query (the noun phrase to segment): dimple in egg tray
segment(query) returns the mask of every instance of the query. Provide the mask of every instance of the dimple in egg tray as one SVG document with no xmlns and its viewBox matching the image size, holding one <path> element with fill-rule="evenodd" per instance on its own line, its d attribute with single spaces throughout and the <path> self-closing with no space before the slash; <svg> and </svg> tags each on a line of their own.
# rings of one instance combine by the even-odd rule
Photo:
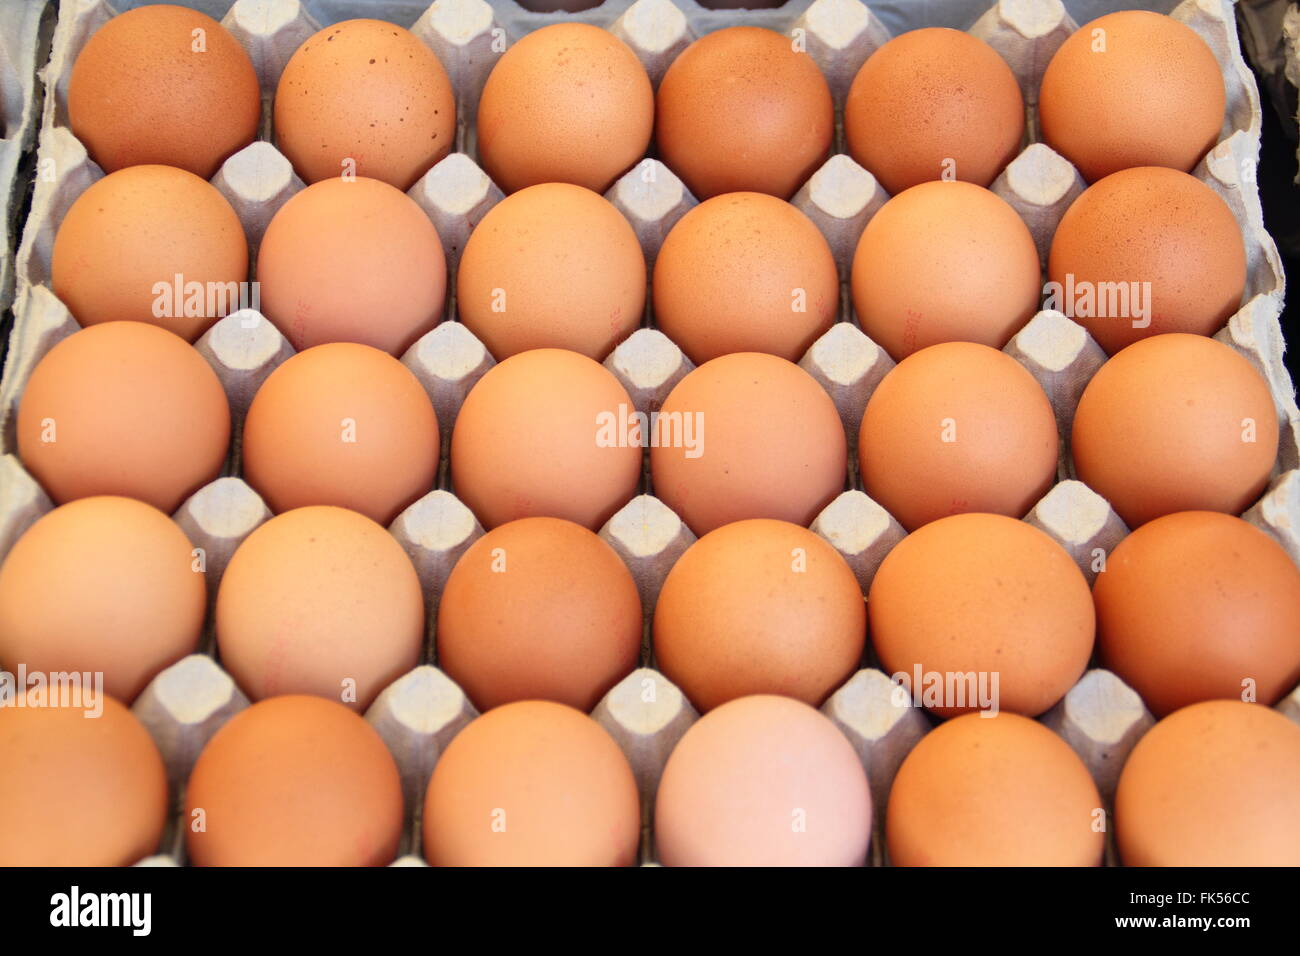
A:
<svg viewBox="0 0 1300 956">
<path fill-rule="evenodd" d="M 939 11 L 924 3 L 894 2 L 878 16 L 857 0 L 794 0 L 775 10 L 709 11 L 688 0 L 613 0 L 578 14 L 531 14 L 508 0 L 417 0 L 217 0 L 187 4 L 217 15 L 251 55 L 268 106 L 281 71 L 300 43 L 322 26 L 356 16 L 385 18 L 410 28 L 437 53 L 455 86 L 458 106 L 457 147 L 408 191 L 437 227 L 447 254 L 450 290 L 446 320 L 414 344 L 401 359 L 422 382 L 437 412 L 445 447 L 438 486 L 397 517 L 389 529 L 411 557 L 425 590 L 429 629 L 423 664 L 385 688 L 365 715 L 388 745 L 401 771 L 409 816 L 402 851 L 417 854 L 424 788 L 441 751 L 477 713 L 461 689 L 436 667 L 433 633 L 439 595 L 454 563 L 484 529 L 450 488 L 446 453 L 456 414 L 467 392 L 496 361 L 455 316 L 455 270 L 469 232 L 503 194 L 475 162 L 473 117 L 483 84 L 506 40 L 561 19 L 610 28 L 638 54 L 655 84 L 693 37 L 730 24 L 760 25 L 798 36 L 825 74 L 839 108 L 858 67 L 892 35 L 920 26 L 967 28 L 999 51 L 1020 81 L 1028 109 L 1025 147 L 991 187 L 1023 217 L 1044 260 L 1058 220 L 1086 185 L 1070 163 L 1035 138 L 1037 84 L 1054 51 L 1080 23 L 1127 5 L 1106 0 L 1078 3 L 1079 22 L 1056 0 L 955 0 Z M 1275 245 L 1265 230 L 1253 173 L 1259 149 L 1260 107 L 1252 77 L 1241 56 L 1231 6 L 1221 0 L 1186 0 L 1177 7 L 1151 6 L 1188 24 L 1206 40 L 1223 67 L 1228 103 L 1221 139 L 1193 173 L 1226 200 L 1242 227 L 1249 275 L 1242 307 L 1216 336 L 1248 357 L 1270 384 L 1283 429 L 1273 478 L 1263 497 L 1242 516 L 1274 535 L 1300 563 L 1300 412 L 1281 357 L 1284 280 Z M 49 288 L 51 248 L 60 221 L 80 193 L 103 174 L 67 127 L 66 86 L 72 64 L 87 38 L 116 12 L 103 0 L 69 0 L 62 7 L 49 63 L 34 202 L 17 259 L 18 293 L 9 359 L 0 392 L 0 560 L 26 528 L 53 505 L 15 456 L 14 417 L 24 385 L 37 360 L 79 326 Z M 652 807 L 659 776 L 672 748 L 698 715 L 681 692 L 653 668 L 648 626 L 663 578 L 695 536 L 654 493 L 647 473 L 639 491 L 599 532 L 628 564 L 641 594 L 647 624 L 641 667 L 616 684 L 592 713 L 626 752 L 639 784 L 645 825 L 641 860 L 653 863 Z M 1049 396 L 1063 441 L 1057 483 L 1024 518 L 1064 545 L 1091 583 L 1093 550 L 1111 551 L 1128 530 L 1106 501 L 1074 478 L 1067 437 L 1080 394 L 1106 356 L 1084 329 L 1059 312 L 1042 310 L 1004 348 L 1033 374 Z M 239 476 L 240 425 L 257 388 L 294 350 L 270 322 L 250 309 L 219 320 L 196 344 L 227 389 L 236 435 L 224 474 L 186 500 L 174 517 L 195 546 L 206 550 L 210 596 L 236 547 L 272 513 Z M 881 560 L 905 533 L 897 521 L 861 491 L 853 453 L 863 406 L 894 361 L 856 326 L 845 286 L 838 321 L 799 362 L 830 394 L 844 423 L 851 453 L 843 491 L 810 525 L 844 556 L 866 592 Z M 160 673 L 132 706 L 163 752 L 176 803 L 203 744 L 249 701 L 216 661 L 210 614 L 202 649 Z M 890 785 L 902 759 L 933 724 L 875 664 L 869 641 L 861 667 L 822 707 L 852 743 L 868 773 L 878 817 L 870 864 L 886 864 L 881 825 Z M 1109 671 L 1094 667 L 1041 720 L 1068 741 L 1089 768 L 1108 807 L 1126 755 L 1154 721 L 1140 697 Z M 861 230 L 889 197 L 871 174 L 842 152 L 842 127 L 837 120 L 836 151 L 792 199 L 827 236 L 844 281 Z M 304 184 L 271 142 L 268 107 L 261 139 L 229 158 L 212 181 L 237 211 L 254 252 L 273 214 Z M 618 180 L 606 195 L 630 220 L 651 264 L 667 231 L 696 201 L 674 173 L 651 155 Z M 613 350 L 603 363 L 620 379 L 640 412 L 654 411 L 693 364 L 655 327 L 651 303 L 641 327 Z M 184 863 L 183 820 L 175 817 L 154 864 Z M 1277 706 L 1300 723 L 1300 686 Z M 397 864 L 421 865 L 420 857 L 407 854 Z"/>
</svg>

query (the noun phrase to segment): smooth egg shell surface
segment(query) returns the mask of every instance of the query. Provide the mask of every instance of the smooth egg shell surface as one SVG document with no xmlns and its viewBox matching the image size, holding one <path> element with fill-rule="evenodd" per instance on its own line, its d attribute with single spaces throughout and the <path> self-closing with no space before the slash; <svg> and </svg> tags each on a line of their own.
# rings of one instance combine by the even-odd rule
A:
<svg viewBox="0 0 1300 956">
<path fill-rule="evenodd" d="M 456 735 L 437 762 L 426 795 L 423 822 L 423 846 L 426 859 L 434 866 L 626 866 L 635 863 L 641 821 L 635 777 L 618 745 L 596 722 L 577 710 L 552 702 L 522 701 L 498 707 L 481 716 Z"/>
<path fill-rule="evenodd" d="M 185 827 L 190 860 L 197 866 L 381 866 L 390 863 L 397 853 L 403 818 L 403 799 L 399 772 L 381 737 L 366 721 L 338 703 L 307 696 L 284 696 L 262 701 L 233 716 L 201 751 L 187 786 L 184 820 L 195 820 L 195 811 L 201 810 L 205 828 Z"/>
<path fill-rule="evenodd" d="M 871 835 L 872 807 L 868 780 L 853 748 L 836 726 L 810 706 L 785 697 L 760 695 L 739 698 L 714 709 L 690 727 L 669 756 L 655 800 L 655 838 L 659 859 L 665 866 L 856 866 L 864 864 Z"/>
<path fill-rule="evenodd" d="M 168 787 L 163 761 L 149 733 L 124 705 L 109 697 L 97 696 L 83 702 L 87 707 L 50 706 L 41 692 L 32 690 L 26 697 L 27 706 L 0 706 L 0 764 L 10 770 L 0 776 L 0 867 L 69 867 L 128 866 L 157 851 L 168 813 Z"/>
<path fill-rule="evenodd" d="M 456 124 L 455 96 L 449 77 L 435 54 L 410 31 L 381 20 L 353 19 L 330 25 L 303 42 L 284 68 L 275 97 L 274 118 L 277 145 L 305 181 L 312 184 L 348 173 L 379 180 L 404 191 L 453 149 Z"/>
<path fill-rule="evenodd" d="M 857 668 L 865 642 L 866 610 L 856 577 L 839 553 L 813 531 L 782 521 L 758 519 L 730 523 L 703 536 L 680 557 L 666 578 L 653 617 L 656 664 L 688 697 L 701 713 L 737 697 L 761 693 L 782 694 L 817 706 Z"/>
</svg>

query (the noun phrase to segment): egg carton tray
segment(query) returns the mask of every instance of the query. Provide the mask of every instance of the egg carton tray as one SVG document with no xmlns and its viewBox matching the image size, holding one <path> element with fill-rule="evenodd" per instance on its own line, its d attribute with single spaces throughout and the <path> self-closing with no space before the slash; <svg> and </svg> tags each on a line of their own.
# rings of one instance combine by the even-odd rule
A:
<svg viewBox="0 0 1300 956">
<path fill-rule="evenodd" d="M 512 38 L 561 19 L 609 27 L 637 52 L 656 84 L 673 57 L 700 33 L 737 23 L 805 31 L 807 48 L 825 72 L 838 105 L 862 61 L 893 34 L 929 24 L 970 29 L 1004 55 L 1022 84 L 1030 120 L 1024 149 L 992 186 L 1024 219 L 1044 257 L 1057 221 L 1085 185 L 1070 163 L 1034 138 L 1034 99 L 1043 68 L 1077 21 L 1057 0 L 958 0 L 942 6 L 901 0 L 868 8 L 856 0 L 795 0 L 775 10 L 707 11 L 686 0 L 612 0 L 579 14 L 534 14 L 506 0 L 439 0 L 432 5 L 380 0 L 219 0 L 188 4 L 218 16 L 251 54 L 268 101 L 287 58 L 317 27 L 360 15 L 407 25 L 437 53 L 457 88 L 458 146 L 409 191 L 436 226 L 447 251 L 450 285 L 447 319 L 402 355 L 437 409 L 444 445 L 438 486 L 398 516 L 389 529 L 414 562 L 424 588 L 429 622 L 423 663 L 384 690 L 365 714 L 390 748 L 402 774 L 408 823 L 397 865 L 418 865 L 423 791 L 441 751 L 477 713 L 463 691 L 437 667 L 433 634 L 439 595 L 454 563 L 484 529 L 450 487 L 446 452 L 458 409 L 470 388 L 496 361 L 455 317 L 455 266 L 471 229 L 503 194 L 473 161 L 473 106 L 495 59 L 494 30 Z M 1294 390 L 1283 363 L 1280 311 L 1285 282 L 1254 184 L 1260 121 L 1259 97 L 1240 53 L 1231 6 L 1218 0 L 1184 0 L 1171 14 L 1199 31 L 1223 65 L 1229 103 L 1221 140 L 1194 172 L 1228 202 L 1242 227 L 1248 255 L 1248 282 L 1243 307 L 1216 336 L 1248 357 L 1269 382 L 1282 422 L 1279 456 L 1268 490 L 1243 516 L 1274 536 L 1300 564 L 1300 446 Z M 8 366 L 0 385 L 0 561 L 19 535 L 53 505 L 15 455 L 15 409 L 33 365 L 78 325 L 49 289 L 50 252 L 58 224 L 76 197 L 103 174 L 66 126 L 66 82 L 71 65 L 88 36 L 114 14 L 104 0 L 64 0 L 44 81 L 47 86 L 39 158 L 52 175 L 39 179 L 18 258 L 19 295 Z M 641 666 L 611 689 L 592 714 L 624 749 L 638 779 L 644 819 L 641 861 L 653 862 L 652 809 L 660 773 L 674 745 L 698 715 L 684 695 L 654 667 L 648 626 L 664 577 L 695 535 L 655 496 L 646 473 L 639 491 L 599 532 L 625 560 L 639 588 L 646 617 Z M 1032 373 L 1050 397 L 1063 441 L 1057 483 L 1024 518 L 1064 545 L 1091 582 L 1093 548 L 1112 549 L 1128 530 L 1106 501 L 1074 478 L 1067 440 L 1078 397 L 1106 356 L 1083 328 L 1059 312 L 1042 311 L 1004 349 Z M 239 475 L 240 424 L 260 383 L 294 351 L 271 322 L 246 309 L 218 321 L 196 344 L 227 389 L 236 435 L 224 474 L 187 500 L 173 517 L 207 558 L 210 596 L 236 547 L 272 513 Z M 177 807 L 190 770 L 207 740 L 249 701 L 217 662 L 210 613 L 201 650 L 161 672 L 132 705 L 164 755 Z M 934 722 L 880 670 L 868 644 L 860 668 L 822 707 L 856 748 L 870 780 L 878 820 L 869 863 L 887 864 L 881 825 L 890 785 L 901 761 Z M 1140 697 L 1108 670 L 1093 666 L 1042 720 L 1069 742 L 1089 768 L 1108 807 L 1127 753 L 1154 721 Z M 845 286 L 838 320 L 799 362 L 833 398 L 853 449 L 863 406 L 893 361 L 855 325 Z M 843 154 L 838 122 L 835 151 L 793 200 L 824 231 L 845 279 L 858 236 L 887 196 L 869 173 Z M 811 524 L 851 565 L 865 593 L 880 562 L 905 533 L 897 521 L 862 491 L 852 453 L 843 491 Z M 272 215 L 303 183 L 273 145 L 264 122 L 261 139 L 230 158 L 212 180 L 238 212 L 254 251 Z M 668 167 L 649 156 L 611 187 L 606 196 L 629 218 L 651 263 L 665 234 L 695 200 Z M 675 344 L 656 329 L 649 309 L 644 324 L 604 360 L 642 412 L 655 410 L 692 365 Z M 184 821 L 175 815 L 153 866 L 184 863 Z M 1122 6 L 1114 2 L 1070 4 L 1080 23 Z M 1300 723 L 1300 686 L 1277 705 Z"/>
<path fill-rule="evenodd" d="M 0 6 L 0 244 L 0 314 L 12 304 L 15 285 L 13 257 L 21 225 L 20 208 L 25 186 L 19 171 L 22 160 L 35 144 L 40 114 L 40 85 L 37 80 L 37 72 L 48 41 L 54 11 L 47 0 L 13 0 Z"/>
</svg>

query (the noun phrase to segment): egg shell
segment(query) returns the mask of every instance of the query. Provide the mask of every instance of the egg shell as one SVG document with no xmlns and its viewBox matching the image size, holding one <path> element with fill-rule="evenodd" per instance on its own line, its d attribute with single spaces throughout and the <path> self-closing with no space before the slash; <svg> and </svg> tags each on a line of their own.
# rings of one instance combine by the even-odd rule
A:
<svg viewBox="0 0 1300 956">
<path fill-rule="evenodd" d="M 886 374 L 867 403 L 859 430 L 858 457 L 864 491 L 910 530 L 951 513 L 984 512 L 1022 518 L 1051 487 L 1055 480 L 1059 442 L 1054 413 L 1045 392 L 1023 365 L 1004 353 L 975 343 L 953 342 L 928 347 L 910 355 Z"/>
<path fill-rule="evenodd" d="M 334 23 L 310 37 L 292 54 L 281 75 L 273 107 L 276 144 L 304 180 L 311 184 L 348 173 L 380 180 L 404 192 L 453 149 L 456 125 L 456 104 L 450 78 L 435 54 L 411 32 L 387 21 L 355 19 Z"/>
<path fill-rule="evenodd" d="M 20 664 L 35 672 L 101 672 L 107 693 L 129 704 L 158 672 L 197 648 L 206 606 L 205 576 L 186 535 L 170 518 L 148 505 L 125 497 L 88 497 L 57 508 L 36 521 L 13 546 L 0 569 L 0 665 L 13 673 Z"/>
<path fill-rule="evenodd" d="M 572 183 L 602 193 L 644 155 L 650 141 L 654 119 L 654 94 L 644 66 L 630 47 L 607 30 L 587 23 L 554 23 L 532 31 L 510 45 L 496 63 L 486 81 L 479 104 L 476 127 L 480 159 L 489 176 L 507 193 L 544 182 Z"/>
<path fill-rule="evenodd" d="M 24 466 L 57 504 L 94 495 L 120 495 L 138 499 L 168 513 L 175 511 L 183 500 L 219 475 L 229 446 L 231 423 L 227 398 L 215 373 L 194 348 L 169 332 L 139 322 L 112 322 L 80 330 L 55 345 L 34 368 L 21 398 L 17 418 L 17 447 Z"/>
<path fill-rule="evenodd" d="M 431 490 L 436 482 L 441 447 L 436 413 L 423 387 L 413 373 L 394 357 L 371 347 L 347 342 L 317 346 L 293 356 L 273 371 L 256 393 L 243 428 L 242 460 L 245 477 L 276 513 L 310 505 L 335 505 L 357 511 L 382 524 L 388 525 L 398 513 Z"/>
<path fill-rule="evenodd" d="M 855 575 L 840 554 L 813 531 L 782 521 L 759 519 L 734 522 L 712 531 L 690 546 L 672 567 L 659 594 L 654 616 L 654 648 L 657 665 L 702 713 L 730 700 L 752 694 L 783 694 L 817 707 L 852 674 L 861 659 L 865 640 L 866 610 Z"/>
<path fill-rule="evenodd" d="M 1172 333 L 1138 341 L 1115 355 L 1099 369 L 1082 393 L 1073 421 L 1071 446 L 1078 477 L 1106 499 L 1131 528 L 1162 515 L 1185 510 L 1209 510 L 1241 514 L 1263 493 L 1278 453 L 1278 418 L 1269 387 L 1248 360 L 1226 344 L 1196 335 Z"/>
<path fill-rule="evenodd" d="M 419 577 L 401 545 L 382 527 L 360 514 L 336 507 L 319 506 L 290 510 L 258 527 L 236 550 L 223 576 L 216 601 L 216 637 L 223 666 L 251 699 L 258 700 L 280 694 L 310 694 L 344 703 L 358 711 L 366 709 L 380 691 L 418 663 L 424 640 L 424 606 Z"/>
<path fill-rule="evenodd" d="M 736 25 L 705 34 L 675 58 L 663 77 L 656 97 L 655 141 L 662 158 L 699 200 L 729 192 L 757 191 L 788 200 L 828 156 L 835 124 L 830 89 L 819 67 L 807 52 L 797 51 L 791 37 L 763 28 Z"/>
<path fill-rule="evenodd" d="M 641 323 L 646 295 L 646 265 L 640 244 L 629 222 L 609 201 L 588 189 L 564 183 L 548 183 L 525 188 L 493 206 L 472 231 L 461 259 L 457 279 L 457 318 L 481 340 L 498 360 L 535 348 L 567 348 L 600 362 Z"/>
<path fill-rule="evenodd" d="M 596 531 L 634 495 L 641 476 L 641 450 L 635 425 L 621 432 L 616 423 L 635 410 L 626 391 L 612 373 L 589 358 L 567 350 L 539 349 L 514 355 L 489 370 L 471 389 L 456 419 L 451 444 L 451 476 L 457 494 L 487 529 L 519 518 L 541 516 L 564 518 Z"/>
<path fill-rule="evenodd" d="M 1241 305 L 1246 281 L 1247 263 L 1242 230 L 1231 209 L 1213 189 L 1189 174 L 1159 167 L 1138 167 L 1112 173 L 1089 188 L 1067 209 L 1053 237 L 1048 266 L 1049 280 L 1059 285 L 1059 308 L 1084 326 L 1109 355 L 1142 338 L 1172 331 L 1210 335 L 1222 328 Z M 1080 297 L 1086 289 L 1095 297 L 1091 304 Z M 1109 289 L 1113 282 L 1118 288 L 1113 303 Z"/>
<path fill-rule="evenodd" d="M 1087 582 L 1071 556 L 1046 533 L 1022 521 L 998 515 L 971 513 L 942 518 L 913 531 L 887 554 L 872 582 L 868 599 L 869 629 L 882 667 L 922 699 L 933 674 L 943 678 L 945 692 L 939 705 L 928 709 L 946 718 L 983 708 L 980 692 L 991 695 L 993 708 L 1036 717 L 1058 702 L 1082 675 L 1092 651 L 1096 618 Z M 955 682 L 951 698 L 947 695 L 948 676 L 972 675 L 982 683 Z M 924 684 L 914 688 L 918 667 Z"/>
<path fill-rule="evenodd" d="M 465 691 L 480 711 L 518 700 L 552 700 L 589 713 L 611 687 L 635 668 L 641 645 L 641 601 L 632 575 L 612 547 L 594 533 L 570 521 L 534 516 L 503 524 L 476 540 L 457 561 L 442 592 L 438 611 L 437 646 L 439 666 Z"/>
<path fill-rule="evenodd" d="M 298 351 L 329 342 L 357 342 L 399 356 L 441 320 L 446 290 L 446 261 L 438 233 L 426 214 L 408 195 L 378 180 L 359 177 L 354 180 L 330 179 L 318 182 L 293 195 L 272 218 L 257 254 L 262 311 Z"/>
<path fill-rule="evenodd" d="M 1040 302 L 1040 264 L 1035 244 L 1023 220 L 1008 203 L 986 189 L 962 181 L 940 181 L 918 184 L 891 199 L 870 219 L 860 238 L 852 261 L 851 288 L 854 311 L 863 331 L 897 361 L 924 347 L 944 342 L 969 341 L 1000 348 L 1035 315 Z"/>
<path fill-rule="evenodd" d="M 541 701 L 521 701 L 498 707 L 476 719 L 454 737 L 434 768 L 426 796 L 423 821 L 423 844 L 426 859 L 434 866 L 627 866 L 635 861 L 641 822 L 635 778 L 621 750 L 609 735 L 588 716 L 564 705 Z"/>
<path fill-rule="evenodd" d="M 1161 14 L 1136 9 L 1108 14 L 1081 26 L 1058 48 L 1044 72 L 1038 98 L 1043 141 L 1074 164 L 1087 181 L 1094 182 L 1118 170 L 1139 166 L 1165 166 L 1188 173 L 1217 141 L 1224 122 L 1226 98 L 1222 69 L 1209 46 L 1191 27 Z"/>
<path fill-rule="evenodd" d="M 659 859 L 666 866 L 855 866 L 864 864 L 871 834 L 872 806 L 867 778 L 853 748 L 834 723 L 807 705 L 785 697 L 758 695 L 735 699 L 713 710 L 691 726 L 668 758 L 656 797 L 655 836 Z"/>
<path fill-rule="evenodd" d="M 748 352 L 721 356 L 692 371 L 675 386 L 663 403 L 650 457 L 654 492 L 699 536 L 731 522 L 749 518 L 773 518 L 805 526 L 845 487 L 847 448 L 843 426 L 831 398 L 809 374 L 794 364 L 773 355 Z"/>
<path fill-rule="evenodd" d="M 253 64 L 241 45 L 214 18 L 177 5 L 158 4 L 136 7 L 112 18 L 89 37 L 72 67 L 67 86 L 68 124 L 96 163 L 108 173 L 130 166 L 156 164 L 178 167 L 209 180 L 226 158 L 255 139 L 261 116 L 261 94 Z"/>
<path fill-rule="evenodd" d="M 967 714 L 942 725 L 923 737 L 903 761 L 892 786 L 886 812 L 886 832 L 891 862 L 898 866 L 1094 866 L 1101 864 L 1106 822 L 1101 798 L 1085 765 L 1065 741 L 1037 722 L 1005 711 L 994 716 Z"/>
<path fill-rule="evenodd" d="M 183 820 L 191 822 L 185 829 L 190 861 L 199 866 L 375 866 L 390 863 L 397 853 L 403 817 L 403 800 L 398 769 L 379 735 L 364 719 L 337 703 L 310 696 L 283 696 L 256 703 L 227 721 L 201 752 L 188 784 Z M 204 828 L 193 826 L 200 810 Z"/>
<path fill-rule="evenodd" d="M 1098 618 L 1098 644 L 1104 663 L 1136 691 L 1157 717 L 1200 701 L 1215 698 L 1241 699 L 1248 690 L 1260 701 L 1271 706 L 1300 681 L 1300 572 L 1282 547 L 1267 534 L 1240 518 L 1213 512 L 1190 511 L 1167 515 L 1144 524 L 1117 545 L 1093 586 Z"/>
<path fill-rule="evenodd" d="M 168 788 L 162 759 L 147 731 L 123 704 L 108 696 L 83 696 L 55 707 L 42 691 L 31 690 L 22 701 L 14 700 L 0 708 L 0 763 L 10 771 L 0 775 L 0 865 L 7 867 L 70 867 L 127 866 L 156 851 L 162 837 L 168 809 Z"/>
<path fill-rule="evenodd" d="M 797 362 L 836 319 L 839 302 L 839 282 L 835 259 L 823 234 L 803 212 L 785 201 L 761 193 L 737 192 L 714 197 L 689 210 L 670 230 L 655 261 L 653 298 L 656 327 L 676 343 L 697 365 L 732 352 L 766 352 Z"/>
<path fill-rule="evenodd" d="M 853 80 L 844 108 L 845 139 L 850 155 L 875 176 L 889 193 L 896 194 L 917 184 L 946 177 L 988 187 L 1019 151 L 1025 124 L 1024 106 L 1018 82 L 1005 60 L 986 42 L 960 30 L 934 27 L 909 31 L 887 42 L 870 55 Z"/>
<path fill-rule="evenodd" d="M 163 327 L 192 342 L 223 316 L 240 308 L 250 294 L 239 287 L 248 277 L 248 245 L 237 214 L 215 187 L 189 172 L 161 165 L 140 165 L 117 171 L 90 185 L 69 208 L 57 231 L 51 256 L 51 288 L 83 327 L 114 321 L 136 321 Z"/>
<path fill-rule="evenodd" d="M 1159 722 L 1136 745 L 1121 773 L 1115 803 L 1115 833 L 1120 857 L 1126 866 L 1300 866 L 1300 727 L 1265 706 L 1217 699 L 1180 709 Z"/>
</svg>

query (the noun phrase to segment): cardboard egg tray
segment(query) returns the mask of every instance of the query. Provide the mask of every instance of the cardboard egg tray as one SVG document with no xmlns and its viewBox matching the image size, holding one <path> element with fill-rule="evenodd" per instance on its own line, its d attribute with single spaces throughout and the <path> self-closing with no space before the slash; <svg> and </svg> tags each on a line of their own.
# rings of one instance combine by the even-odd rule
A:
<svg viewBox="0 0 1300 956">
<path fill-rule="evenodd" d="M 437 411 L 445 446 L 438 486 L 396 518 L 389 529 L 411 557 L 424 587 L 429 615 L 425 662 L 383 690 L 366 715 L 398 761 L 407 800 L 408 824 L 398 865 L 418 865 L 424 787 L 441 751 L 477 713 L 461 689 L 436 667 L 433 634 L 438 598 L 453 564 L 484 529 L 450 487 L 445 453 L 460 402 L 495 359 L 455 317 L 454 273 L 467 235 L 502 194 L 474 161 L 474 105 L 495 59 L 494 30 L 512 39 L 547 23 L 572 19 L 608 27 L 637 51 L 655 83 L 693 36 L 736 23 L 804 31 L 806 47 L 827 75 L 838 106 L 861 62 L 890 36 L 921 25 L 968 28 L 1000 51 L 1022 83 L 1029 119 L 1025 148 L 991 187 L 1023 216 L 1044 258 L 1058 219 L 1085 185 L 1071 164 L 1036 141 L 1035 96 L 1042 72 L 1060 42 L 1081 22 L 1126 5 L 1096 0 L 1063 6 L 1056 0 L 956 0 L 942 5 L 896 0 L 873 13 L 856 0 L 792 0 L 780 9 L 708 12 L 688 0 L 612 0 L 581 14 L 533 14 L 506 0 L 438 0 L 434 3 L 372 0 L 214 0 L 190 4 L 220 17 L 251 54 L 268 103 L 287 58 L 319 25 L 370 15 L 408 26 L 439 55 L 457 90 L 458 147 L 409 190 L 443 237 L 451 276 L 447 319 L 401 357 L 423 384 Z M 1265 229 L 1253 174 L 1259 146 L 1259 97 L 1241 55 L 1230 4 L 1216 0 L 1186 0 L 1171 13 L 1203 35 L 1223 66 L 1229 102 L 1221 140 L 1194 172 L 1226 200 L 1240 221 L 1249 258 L 1245 304 L 1217 337 L 1245 354 L 1268 379 L 1283 431 L 1273 482 L 1244 517 L 1273 534 L 1300 563 L 1300 413 L 1281 355 L 1284 281 L 1276 249 Z M 14 417 L 22 389 L 36 361 L 79 326 L 49 289 L 51 248 L 60 221 L 75 198 L 103 174 L 66 126 L 66 84 L 71 65 L 89 35 L 115 13 L 103 0 L 64 0 L 48 67 L 39 156 L 54 174 L 39 180 L 17 261 L 18 297 L 8 365 L 0 391 L 0 556 L 52 504 L 15 456 Z M 626 752 L 640 787 L 645 826 L 641 860 L 653 863 L 652 804 L 659 777 L 670 750 L 698 715 L 680 691 L 654 669 L 648 627 L 663 578 L 695 536 L 653 493 L 647 472 L 640 491 L 600 532 L 631 568 L 647 616 L 642 666 L 615 685 L 592 713 Z M 1106 356 L 1084 329 L 1059 312 L 1042 311 L 1004 349 L 1034 374 L 1051 399 L 1063 440 L 1058 483 L 1025 517 L 1071 552 L 1090 581 L 1093 548 L 1112 549 L 1128 530 L 1105 500 L 1074 479 L 1067 438 L 1079 394 Z M 186 501 L 174 518 L 206 556 L 211 595 L 237 545 L 271 514 L 239 474 L 240 425 L 258 385 L 294 351 L 271 323 L 249 309 L 218 321 L 196 344 L 228 390 L 236 436 L 224 475 Z M 854 324 L 846 283 L 838 321 L 799 362 L 833 398 L 850 440 L 850 464 L 843 491 L 810 526 L 845 556 L 865 592 L 884 555 L 905 533 L 897 521 L 861 491 L 853 449 L 863 406 L 893 361 Z M 163 752 L 176 803 L 205 741 L 248 700 L 217 662 L 210 619 L 201 650 L 161 672 L 133 705 Z M 903 758 L 934 722 L 878 670 L 869 643 L 861 667 L 821 708 L 851 740 L 869 775 L 878 823 L 869 863 L 885 864 L 881 823 L 892 778 Z M 1108 806 L 1124 759 L 1154 720 L 1137 694 L 1110 672 L 1090 668 L 1059 704 L 1041 718 L 1080 753 Z M 842 153 L 843 131 L 837 126 L 835 152 L 793 199 L 827 235 L 844 279 L 864 225 L 888 197 L 871 174 Z M 254 251 L 272 215 L 302 184 L 263 126 L 262 139 L 231 157 L 213 180 L 240 216 Z M 669 168 L 649 156 L 611 187 L 606 196 L 629 218 L 651 263 L 667 231 L 696 201 Z M 605 360 L 641 411 L 653 411 L 693 365 L 654 325 L 649 307 L 644 323 Z M 184 820 L 175 818 L 152 865 L 184 863 Z M 1278 708 L 1300 722 L 1299 687 Z"/>
</svg>

